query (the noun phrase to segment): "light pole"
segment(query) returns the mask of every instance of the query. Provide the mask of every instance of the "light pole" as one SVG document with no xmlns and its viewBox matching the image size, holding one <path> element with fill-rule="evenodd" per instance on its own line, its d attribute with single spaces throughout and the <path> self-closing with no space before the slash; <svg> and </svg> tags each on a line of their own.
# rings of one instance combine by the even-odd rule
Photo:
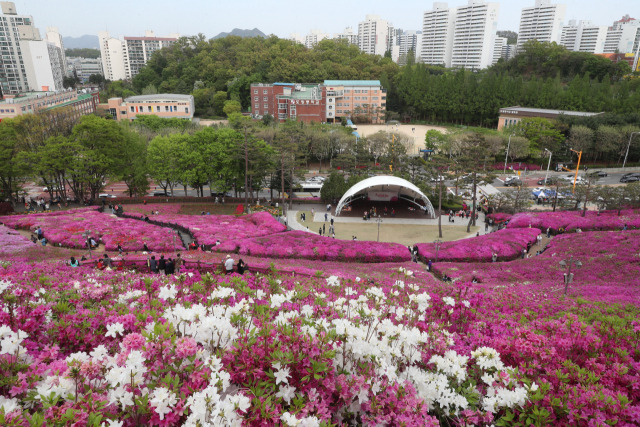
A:
<svg viewBox="0 0 640 427">
<path fill-rule="evenodd" d="M 381 217 L 379 217 L 376 219 L 377 225 L 377 240 L 379 243 L 380 226 L 383 221 Z"/>
<path fill-rule="evenodd" d="M 571 149 L 569 150 L 572 151 L 577 154 L 578 154 L 578 161 L 575 173 L 573 184 L 572 193 L 575 193 L 575 187 L 578 175 L 581 160 L 582 152 L 583 151 L 578 151 Z"/>
<path fill-rule="evenodd" d="M 510 145 L 511 137 L 515 135 L 516 134 L 511 134 L 509 137 L 508 142 L 508 146 L 506 151 L 504 169 L 503 174 L 506 175 L 507 160 L 510 147 Z"/>
<path fill-rule="evenodd" d="M 434 241 L 435 249 L 436 250 L 435 261 L 436 262 L 438 261 L 438 257 L 440 246 L 442 242 L 442 240 L 438 240 L 440 239 Z"/>
<path fill-rule="evenodd" d="M 630 147 L 631 142 L 634 134 L 640 134 L 640 132 L 631 132 L 629 139 L 628 145 L 622 167 L 624 170 L 626 163 Z M 639 45 L 639 49 L 640 51 L 640 47 Z"/>
<path fill-rule="evenodd" d="M 548 180 L 548 176 L 550 165 L 551 158 L 552 156 L 552 152 L 546 148 L 544 150 L 548 152 L 549 152 L 549 158 L 548 165 L 545 177 L 544 186 L 544 188 L 546 188 Z"/>
<path fill-rule="evenodd" d="M 567 271 L 564 275 L 564 280 L 565 286 L 564 291 L 564 295 L 568 294 L 567 293 L 569 283 L 572 283 L 573 279 L 573 274 L 571 273 L 571 269 L 574 264 L 577 267 L 581 267 L 582 263 L 578 260 L 574 259 L 572 255 L 568 260 L 562 260 L 558 263 L 563 267 L 567 267 Z"/>
<path fill-rule="evenodd" d="M 86 230 L 82 235 L 85 240 L 86 243 L 89 251 L 89 256 L 90 260 L 92 258 L 91 251 L 91 243 L 90 238 L 91 234 L 91 230 Z"/>
</svg>

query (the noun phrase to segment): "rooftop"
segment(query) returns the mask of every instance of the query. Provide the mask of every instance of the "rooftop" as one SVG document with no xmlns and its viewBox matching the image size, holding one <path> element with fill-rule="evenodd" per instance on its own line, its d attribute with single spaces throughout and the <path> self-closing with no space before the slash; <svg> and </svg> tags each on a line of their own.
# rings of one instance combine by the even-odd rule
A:
<svg viewBox="0 0 640 427">
<path fill-rule="evenodd" d="M 47 110 L 50 109 L 63 107 L 72 105 L 76 103 L 80 102 L 92 97 L 92 94 L 79 94 L 77 98 L 78 99 L 76 99 L 59 104 L 54 105 L 47 108 Z"/>
<path fill-rule="evenodd" d="M 325 80 L 324 83 L 325 86 L 381 86 L 380 80 Z"/>
<path fill-rule="evenodd" d="M 154 94 L 150 95 L 141 95 L 128 97 L 123 101 L 128 102 L 134 102 L 157 101 L 174 101 L 172 100 L 181 101 L 189 101 L 193 98 L 192 95 L 178 94 Z"/>
<path fill-rule="evenodd" d="M 16 104 L 35 99 L 43 98 L 49 96 L 51 96 L 65 92 L 45 91 L 35 91 L 33 92 L 29 92 L 18 95 L 12 98 L 6 98 L 0 101 L 0 104 Z"/>
<path fill-rule="evenodd" d="M 592 116 L 602 114 L 601 112 L 584 112 L 563 110 L 543 109 L 535 108 L 531 108 L 516 106 L 511 107 L 501 108 L 500 113 L 504 112 L 509 113 L 503 110 L 517 111 L 518 112 L 529 113 L 544 114 L 559 115 L 582 116 Z"/>
</svg>

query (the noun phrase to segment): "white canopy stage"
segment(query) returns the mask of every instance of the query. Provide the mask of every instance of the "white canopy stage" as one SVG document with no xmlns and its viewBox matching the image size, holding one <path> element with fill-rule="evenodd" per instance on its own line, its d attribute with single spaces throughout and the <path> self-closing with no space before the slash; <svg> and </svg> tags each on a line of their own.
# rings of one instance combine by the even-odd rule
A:
<svg viewBox="0 0 640 427">
<path fill-rule="evenodd" d="M 343 208 L 354 201 L 362 199 L 366 200 L 385 201 L 396 201 L 400 199 L 409 202 L 426 211 L 431 217 L 435 217 L 434 209 L 428 198 L 415 185 L 404 179 L 393 176 L 375 176 L 357 183 L 348 190 L 341 198 L 336 208 L 335 215 L 339 216 Z M 419 201 L 423 201 L 424 205 L 420 204 Z"/>
</svg>

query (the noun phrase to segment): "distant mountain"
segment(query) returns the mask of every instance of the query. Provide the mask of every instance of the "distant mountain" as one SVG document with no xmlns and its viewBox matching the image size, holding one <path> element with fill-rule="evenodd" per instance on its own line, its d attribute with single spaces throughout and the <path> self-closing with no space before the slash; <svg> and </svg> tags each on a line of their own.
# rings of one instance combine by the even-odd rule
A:
<svg viewBox="0 0 640 427">
<path fill-rule="evenodd" d="M 243 37 L 243 38 L 260 37 L 266 38 L 266 36 L 263 32 L 256 28 L 249 30 L 235 28 L 230 32 L 222 32 L 212 38 L 214 39 L 223 38 L 229 36 L 229 35 Z"/>
<path fill-rule="evenodd" d="M 63 42 L 65 49 L 88 48 L 95 49 L 99 49 L 99 40 L 97 35 L 84 35 L 79 37 L 63 37 Z"/>
</svg>

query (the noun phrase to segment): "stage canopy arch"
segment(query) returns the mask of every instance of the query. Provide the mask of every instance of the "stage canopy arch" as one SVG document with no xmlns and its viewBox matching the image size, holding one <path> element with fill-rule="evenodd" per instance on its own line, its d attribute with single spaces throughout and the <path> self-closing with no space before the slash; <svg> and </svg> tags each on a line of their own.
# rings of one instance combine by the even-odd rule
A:
<svg viewBox="0 0 640 427">
<path fill-rule="evenodd" d="M 341 198 L 336 208 L 335 215 L 339 216 L 343 208 L 349 205 L 354 201 L 361 199 L 367 200 L 388 201 L 403 200 L 413 204 L 425 211 L 433 218 L 435 214 L 433 206 L 425 194 L 421 192 L 419 188 L 407 180 L 393 176 L 376 176 L 364 180 L 357 183 L 348 190 Z"/>
</svg>

